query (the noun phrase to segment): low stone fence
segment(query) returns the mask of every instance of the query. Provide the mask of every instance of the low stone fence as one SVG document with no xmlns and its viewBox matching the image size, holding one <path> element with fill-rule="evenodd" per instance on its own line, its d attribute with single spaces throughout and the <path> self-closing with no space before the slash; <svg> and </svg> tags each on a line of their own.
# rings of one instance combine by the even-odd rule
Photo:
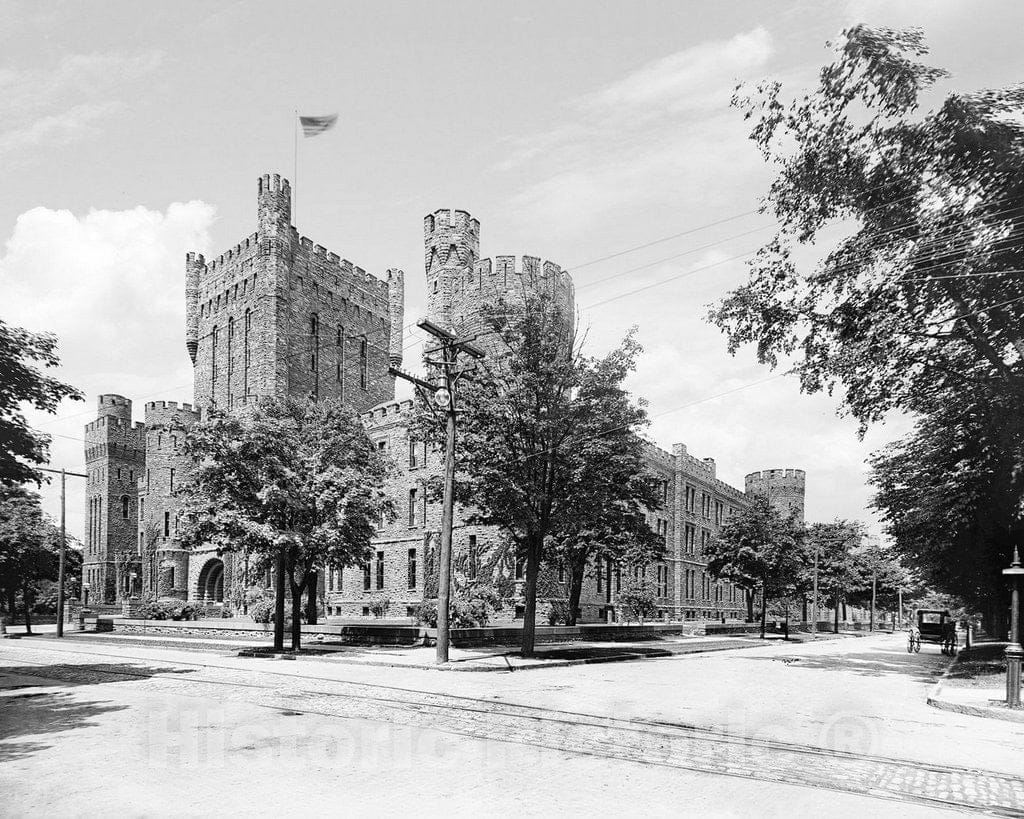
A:
<svg viewBox="0 0 1024 819">
<path fill-rule="evenodd" d="M 129 634 L 163 635 L 215 639 L 254 639 L 271 638 L 274 625 L 255 623 L 242 618 L 197 620 L 147 620 L 134 618 L 86 616 L 85 625 L 88 630 Z M 402 622 L 376 622 L 369 623 L 326 623 L 300 626 L 305 641 L 322 634 L 325 642 L 358 645 L 428 645 L 436 641 L 436 629 Z M 586 624 L 575 626 L 536 626 L 536 640 L 537 644 L 582 641 L 604 642 L 652 640 L 665 636 L 692 635 L 699 633 L 699 623 L 677 623 L 625 624 Z M 501 626 L 451 630 L 452 644 L 459 647 L 470 647 L 492 645 L 519 645 L 522 635 L 522 626 Z M 730 627 L 719 624 L 708 624 L 720 630 L 713 633 L 728 634 Z M 290 632 L 290 624 L 286 624 L 286 633 Z"/>
</svg>

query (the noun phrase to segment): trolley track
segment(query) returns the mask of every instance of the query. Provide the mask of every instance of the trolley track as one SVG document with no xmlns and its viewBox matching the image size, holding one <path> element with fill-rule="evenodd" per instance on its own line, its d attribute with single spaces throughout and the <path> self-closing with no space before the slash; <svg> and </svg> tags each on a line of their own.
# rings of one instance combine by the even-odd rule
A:
<svg viewBox="0 0 1024 819">
<path fill-rule="evenodd" d="M 831 789 L 847 793 L 999 816 L 1024 816 L 1024 781 L 1006 774 L 758 738 L 695 725 L 611 717 L 460 695 L 440 694 L 400 687 L 214 664 L 174 660 L 174 665 L 194 667 L 196 672 L 184 673 L 121 665 L 115 670 L 96 662 L 66 662 L 54 665 L 28 659 L 19 669 L 0 668 L 0 675 L 17 673 L 74 684 L 86 684 L 119 679 L 153 693 L 197 696 L 201 688 L 210 698 L 251 704 L 280 711 L 349 719 L 365 719 L 493 741 L 518 743 L 570 753 L 749 779 Z M 63 653 L 155 664 L 155 658 L 108 654 L 70 649 Z M 296 687 L 273 684 L 286 676 Z"/>
</svg>

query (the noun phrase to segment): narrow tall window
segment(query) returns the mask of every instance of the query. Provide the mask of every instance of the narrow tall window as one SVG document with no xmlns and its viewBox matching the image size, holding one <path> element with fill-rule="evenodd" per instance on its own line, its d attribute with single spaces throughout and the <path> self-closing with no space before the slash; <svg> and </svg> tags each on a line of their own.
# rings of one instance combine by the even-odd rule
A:
<svg viewBox="0 0 1024 819">
<path fill-rule="evenodd" d="M 691 513 L 695 511 L 695 487 L 687 485 L 686 490 L 686 511 Z"/>
<path fill-rule="evenodd" d="M 145 519 L 145 497 L 139 499 L 139 516 L 140 520 Z"/>
<path fill-rule="evenodd" d="M 466 572 L 467 578 L 471 580 L 476 579 L 477 575 L 478 556 L 477 551 L 477 535 L 469 535 L 467 563 Z"/>
<path fill-rule="evenodd" d="M 364 591 L 369 591 L 371 588 L 371 568 L 368 562 L 363 566 L 363 587 Z"/>
<path fill-rule="evenodd" d="M 596 580 L 597 592 L 602 594 L 604 583 L 604 575 L 603 562 L 601 557 L 597 557 L 595 561 Z"/>
<path fill-rule="evenodd" d="M 144 532 L 140 531 L 139 534 L 139 543 L 138 552 L 141 556 L 144 550 Z"/>
<path fill-rule="evenodd" d="M 218 354 L 219 330 L 215 325 L 212 329 L 211 338 L 211 398 L 213 403 L 216 404 L 216 384 L 218 376 Z"/>
<path fill-rule="evenodd" d="M 339 326 L 336 333 L 336 346 L 337 350 L 336 373 L 336 380 L 339 385 L 339 400 L 344 400 L 344 379 L 345 357 L 345 348 L 344 344 L 345 334 L 344 327 Z"/>
<path fill-rule="evenodd" d="M 409 490 L 408 513 L 408 526 L 416 526 L 416 511 L 417 489 L 413 488 Z"/>
<path fill-rule="evenodd" d="M 311 369 L 313 373 L 313 386 L 312 391 L 314 400 L 319 399 L 319 319 L 317 314 L 312 314 L 310 322 Z"/>
<path fill-rule="evenodd" d="M 170 514 L 168 511 L 164 511 L 164 538 L 169 537 L 170 533 Z"/>
<path fill-rule="evenodd" d="M 415 589 L 417 584 L 417 550 L 411 547 L 408 551 L 407 566 L 408 588 L 411 589 Z"/>
<path fill-rule="evenodd" d="M 233 404 L 233 396 L 232 392 L 233 382 L 233 347 L 235 330 L 233 317 L 228 319 L 227 332 L 227 344 L 226 357 L 227 361 L 226 365 L 227 375 L 227 403 L 229 409 Z"/>
<path fill-rule="evenodd" d="M 524 576 L 525 562 L 523 558 L 517 558 L 515 564 L 515 580 L 523 580 Z"/>
<path fill-rule="evenodd" d="M 557 569 L 557 577 L 559 583 L 565 583 L 566 577 L 565 565 L 563 561 L 559 561 Z"/>
<path fill-rule="evenodd" d="M 122 519 L 129 519 L 129 499 L 127 495 L 121 497 L 122 515 Z"/>
<path fill-rule="evenodd" d="M 248 397 L 249 391 L 250 350 L 251 310 L 247 308 L 245 312 L 243 339 L 243 395 Z"/>
<path fill-rule="evenodd" d="M 413 438 L 409 438 L 409 468 L 418 468 L 418 442 Z"/>
<path fill-rule="evenodd" d="M 170 492 L 174 493 L 175 485 L 175 469 L 170 467 L 169 472 L 169 486 Z"/>
<path fill-rule="evenodd" d="M 384 589 L 384 552 L 379 550 L 376 554 L 376 587 L 378 591 Z"/>
<path fill-rule="evenodd" d="M 360 340 L 360 385 L 362 389 L 366 390 L 367 388 L 368 345 L 365 337 Z"/>
</svg>

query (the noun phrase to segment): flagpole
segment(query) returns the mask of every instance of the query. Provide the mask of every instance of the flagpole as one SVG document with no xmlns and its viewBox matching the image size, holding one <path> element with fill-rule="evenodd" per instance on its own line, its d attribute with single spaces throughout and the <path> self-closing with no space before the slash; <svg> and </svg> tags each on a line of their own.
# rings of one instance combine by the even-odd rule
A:
<svg viewBox="0 0 1024 819">
<path fill-rule="evenodd" d="M 292 208 L 292 224 L 297 224 L 297 195 L 298 181 L 297 158 L 298 133 L 299 127 L 297 109 L 295 109 L 293 123 L 293 140 L 294 144 L 292 194 L 293 195 Z"/>
</svg>

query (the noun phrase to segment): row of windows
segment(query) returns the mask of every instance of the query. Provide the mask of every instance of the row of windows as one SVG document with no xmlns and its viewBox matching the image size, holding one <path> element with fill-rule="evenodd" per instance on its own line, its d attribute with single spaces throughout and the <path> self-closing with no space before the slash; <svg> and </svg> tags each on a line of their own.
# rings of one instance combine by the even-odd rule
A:
<svg viewBox="0 0 1024 819">
<path fill-rule="evenodd" d="M 219 311 L 222 307 L 226 307 L 229 302 L 236 300 L 240 297 L 245 297 L 247 289 L 251 291 L 255 291 L 256 283 L 256 275 L 254 272 L 251 278 L 251 287 L 249 284 L 249 278 L 247 277 L 240 282 L 241 290 L 238 282 L 232 287 L 227 289 L 221 294 L 208 300 L 200 305 L 200 318 L 204 318 L 209 316 L 213 313 Z"/>
<path fill-rule="evenodd" d="M 366 336 L 350 336 L 346 335 L 344 326 L 339 326 L 335 332 L 335 345 L 337 352 L 337 358 L 335 368 L 335 381 L 339 384 L 340 398 L 344 401 L 345 377 L 345 340 L 357 340 L 359 344 L 359 373 L 360 389 L 368 390 L 368 342 Z M 310 318 L 310 365 L 314 380 L 312 392 L 314 400 L 319 398 L 320 392 L 320 320 L 318 314 L 312 314 Z"/>
</svg>

